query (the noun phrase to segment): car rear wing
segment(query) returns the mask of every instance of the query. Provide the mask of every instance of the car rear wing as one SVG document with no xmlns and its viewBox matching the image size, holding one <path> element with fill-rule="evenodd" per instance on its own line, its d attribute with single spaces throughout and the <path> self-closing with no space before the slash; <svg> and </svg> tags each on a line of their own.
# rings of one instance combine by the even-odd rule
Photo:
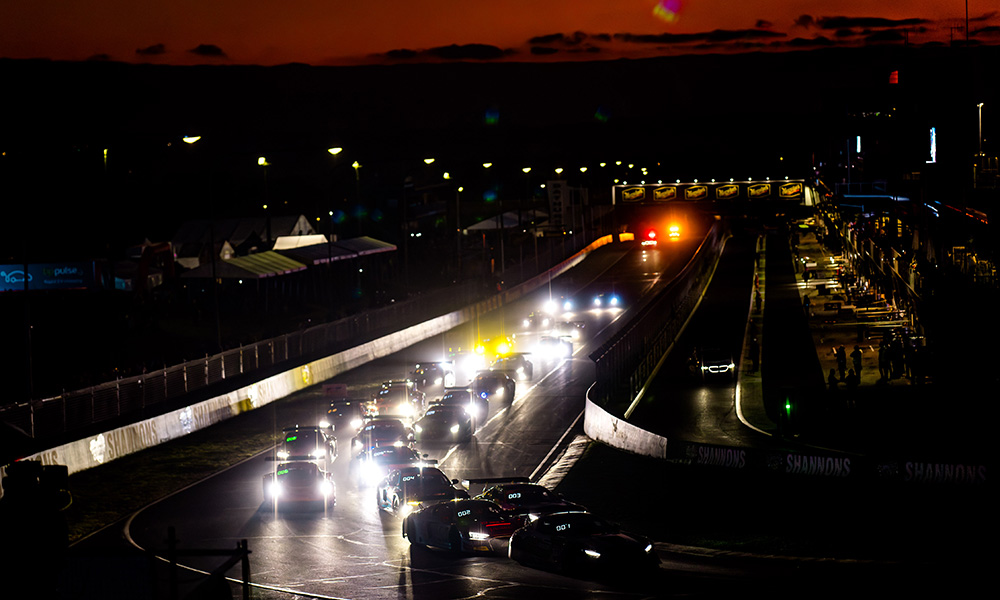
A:
<svg viewBox="0 0 1000 600">
<path fill-rule="evenodd" d="M 527 477 L 516 477 L 513 476 L 509 477 L 479 478 L 462 479 L 462 484 L 465 488 L 469 488 L 470 484 L 483 484 L 484 492 L 491 484 L 512 483 L 531 483 L 531 480 Z"/>
</svg>

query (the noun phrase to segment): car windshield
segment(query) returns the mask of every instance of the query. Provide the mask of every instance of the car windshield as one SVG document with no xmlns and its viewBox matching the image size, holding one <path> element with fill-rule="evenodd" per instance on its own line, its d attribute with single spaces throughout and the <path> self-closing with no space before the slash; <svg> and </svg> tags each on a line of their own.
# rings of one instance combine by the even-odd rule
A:
<svg viewBox="0 0 1000 600">
<path fill-rule="evenodd" d="M 294 455 L 306 455 L 314 452 L 317 448 L 321 448 L 323 444 L 322 433 L 315 430 L 296 430 L 292 431 L 286 431 L 283 442 L 285 450 Z"/>
<path fill-rule="evenodd" d="M 442 404 L 447 404 L 464 403 L 469 401 L 471 396 L 470 392 L 464 390 L 457 392 L 449 392 L 443 395 L 439 402 Z"/>
<path fill-rule="evenodd" d="M 317 466 L 312 463 L 302 463 L 294 465 L 280 465 L 276 473 L 280 479 L 290 482 L 301 481 L 308 481 L 316 478 L 319 471 Z"/>
<path fill-rule="evenodd" d="M 423 469 L 416 472 L 404 472 L 401 477 L 401 482 L 405 496 L 421 497 L 445 495 L 452 495 L 452 484 L 443 473 L 435 469 Z"/>
<path fill-rule="evenodd" d="M 535 503 L 557 501 L 558 497 L 546 488 L 538 485 L 527 485 L 525 486 L 506 486 L 496 489 L 490 495 L 500 502 L 511 503 L 517 505 L 531 504 Z"/>
<path fill-rule="evenodd" d="M 437 406 L 429 410 L 425 413 L 424 417 L 430 417 L 435 420 L 442 420 L 453 419 L 464 414 L 464 410 L 460 407 L 443 405 L 441 406 Z"/>
<path fill-rule="evenodd" d="M 413 462 L 417 460 L 410 448 L 390 446 L 391 447 L 379 448 L 375 449 L 372 453 L 372 458 L 382 464 L 388 464 L 408 462 Z"/>
</svg>

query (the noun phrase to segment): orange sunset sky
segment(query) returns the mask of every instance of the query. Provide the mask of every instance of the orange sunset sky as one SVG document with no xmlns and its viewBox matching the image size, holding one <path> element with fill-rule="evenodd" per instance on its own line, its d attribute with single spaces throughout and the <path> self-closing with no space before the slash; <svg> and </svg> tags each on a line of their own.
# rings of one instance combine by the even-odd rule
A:
<svg viewBox="0 0 1000 600">
<path fill-rule="evenodd" d="M 525 0 L 291 0 L 287 2 L 252 0 L 0 0 L 0 59 L 104 60 L 161 64 L 246 64 L 271 65 L 295 62 L 317 65 L 338 65 L 435 60 L 550 61 L 658 56 L 698 52 L 725 52 L 877 44 L 965 43 L 967 5 L 970 42 L 980 44 L 1000 43 L 1000 9 L 994 0 L 898 0 L 883 2 L 847 0 Z"/>
</svg>

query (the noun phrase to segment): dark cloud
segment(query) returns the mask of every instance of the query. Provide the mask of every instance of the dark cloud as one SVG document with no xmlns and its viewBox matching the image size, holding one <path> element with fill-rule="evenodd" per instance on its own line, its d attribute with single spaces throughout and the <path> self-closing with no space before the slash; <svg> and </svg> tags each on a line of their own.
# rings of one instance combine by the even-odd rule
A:
<svg viewBox="0 0 1000 600">
<path fill-rule="evenodd" d="M 921 25 L 930 23 L 929 20 L 917 18 L 899 19 L 895 20 L 876 17 L 852 17 L 836 16 L 834 17 L 821 17 L 816 20 L 816 24 L 821 28 L 826 29 L 865 28 L 887 28 L 905 26 Z"/>
<path fill-rule="evenodd" d="M 546 46 L 530 46 L 530 54 L 537 56 L 542 56 L 553 55 L 559 52 L 558 48 L 554 48 Z"/>
<path fill-rule="evenodd" d="M 835 37 L 841 38 L 852 37 L 859 35 L 859 33 L 852 29 L 845 28 L 843 29 L 839 29 L 834 33 Z"/>
<path fill-rule="evenodd" d="M 812 27 L 815 23 L 814 18 L 810 15 L 801 15 L 796 19 L 794 21 L 795 25 L 801 27 L 808 28 Z"/>
<path fill-rule="evenodd" d="M 992 11 L 976 17 L 970 17 L 969 22 L 982 22 L 991 21 L 996 17 L 1000 16 L 1000 12 L 996 11 Z"/>
<path fill-rule="evenodd" d="M 610 42 L 612 39 L 612 35 L 605 33 L 600 34 L 592 34 L 591 37 L 593 39 L 604 42 Z"/>
<path fill-rule="evenodd" d="M 1000 26 L 989 26 L 982 28 L 976 29 L 971 31 L 970 34 L 976 36 L 980 36 L 991 37 L 1000 36 Z"/>
<path fill-rule="evenodd" d="M 149 56 L 160 55 L 165 54 L 166 48 L 164 44 L 160 43 L 149 46 L 145 48 L 136 49 L 136 54 L 143 56 Z"/>
<path fill-rule="evenodd" d="M 529 39 L 528 42 L 530 44 L 550 44 L 554 43 L 559 42 L 565 39 L 565 35 L 561 33 L 555 33 L 542 36 L 537 36 Z"/>
<path fill-rule="evenodd" d="M 395 49 L 386 53 L 387 58 L 406 60 L 416 58 L 419 54 L 418 52 L 413 50 L 407 49 Z"/>
<path fill-rule="evenodd" d="M 105 53 L 99 53 L 91 56 L 86 59 L 87 61 L 98 62 L 106 62 L 111 60 L 111 56 Z"/>
<path fill-rule="evenodd" d="M 787 47 L 798 48 L 804 48 L 827 47 L 836 45 L 837 43 L 823 36 L 819 36 L 815 38 L 797 38 L 790 40 L 785 44 Z"/>
<path fill-rule="evenodd" d="M 428 55 L 449 60 L 465 60 L 469 59 L 478 60 L 488 60 L 497 59 L 503 57 L 506 53 L 500 48 L 492 45 L 480 44 L 469 44 L 461 45 L 451 44 L 453 45 L 432 48 L 424 52 Z"/>
<path fill-rule="evenodd" d="M 213 44 L 201 44 L 196 47 L 187 51 L 190 53 L 206 57 L 226 57 L 226 55 L 221 48 Z"/>
<path fill-rule="evenodd" d="M 896 42 L 905 41 L 905 36 L 903 32 L 896 30 L 886 30 L 884 31 L 879 31 L 872 33 L 864 38 L 864 42 L 871 43 Z"/>
<path fill-rule="evenodd" d="M 770 38 L 785 37 L 785 34 L 763 30 L 748 29 L 744 30 L 715 30 L 708 32 L 685 34 L 673 34 L 669 33 L 657 34 L 615 34 L 615 39 L 625 42 L 638 43 L 669 44 L 678 44 L 694 42 L 706 42 L 713 43 Z"/>
<path fill-rule="evenodd" d="M 769 21 L 762 19 L 758 19 L 754 26 L 759 29 L 768 29 L 772 27 L 773 23 Z"/>
</svg>

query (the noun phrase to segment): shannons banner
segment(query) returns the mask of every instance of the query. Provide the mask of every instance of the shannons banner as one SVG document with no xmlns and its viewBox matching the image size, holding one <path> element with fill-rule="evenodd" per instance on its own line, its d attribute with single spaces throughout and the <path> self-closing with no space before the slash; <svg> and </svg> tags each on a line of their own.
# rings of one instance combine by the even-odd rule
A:
<svg viewBox="0 0 1000 600">
<path fill-rule="evenodd" d="M 35 290 L 84 289 L 91 287 L 94 282 L 94 264 L 89 262 L 66 263 L 29 264 L 26 277 L 23 264 L 17 265 L 10 264 L 0 265 L 0 292 Z"/>
</svg>

